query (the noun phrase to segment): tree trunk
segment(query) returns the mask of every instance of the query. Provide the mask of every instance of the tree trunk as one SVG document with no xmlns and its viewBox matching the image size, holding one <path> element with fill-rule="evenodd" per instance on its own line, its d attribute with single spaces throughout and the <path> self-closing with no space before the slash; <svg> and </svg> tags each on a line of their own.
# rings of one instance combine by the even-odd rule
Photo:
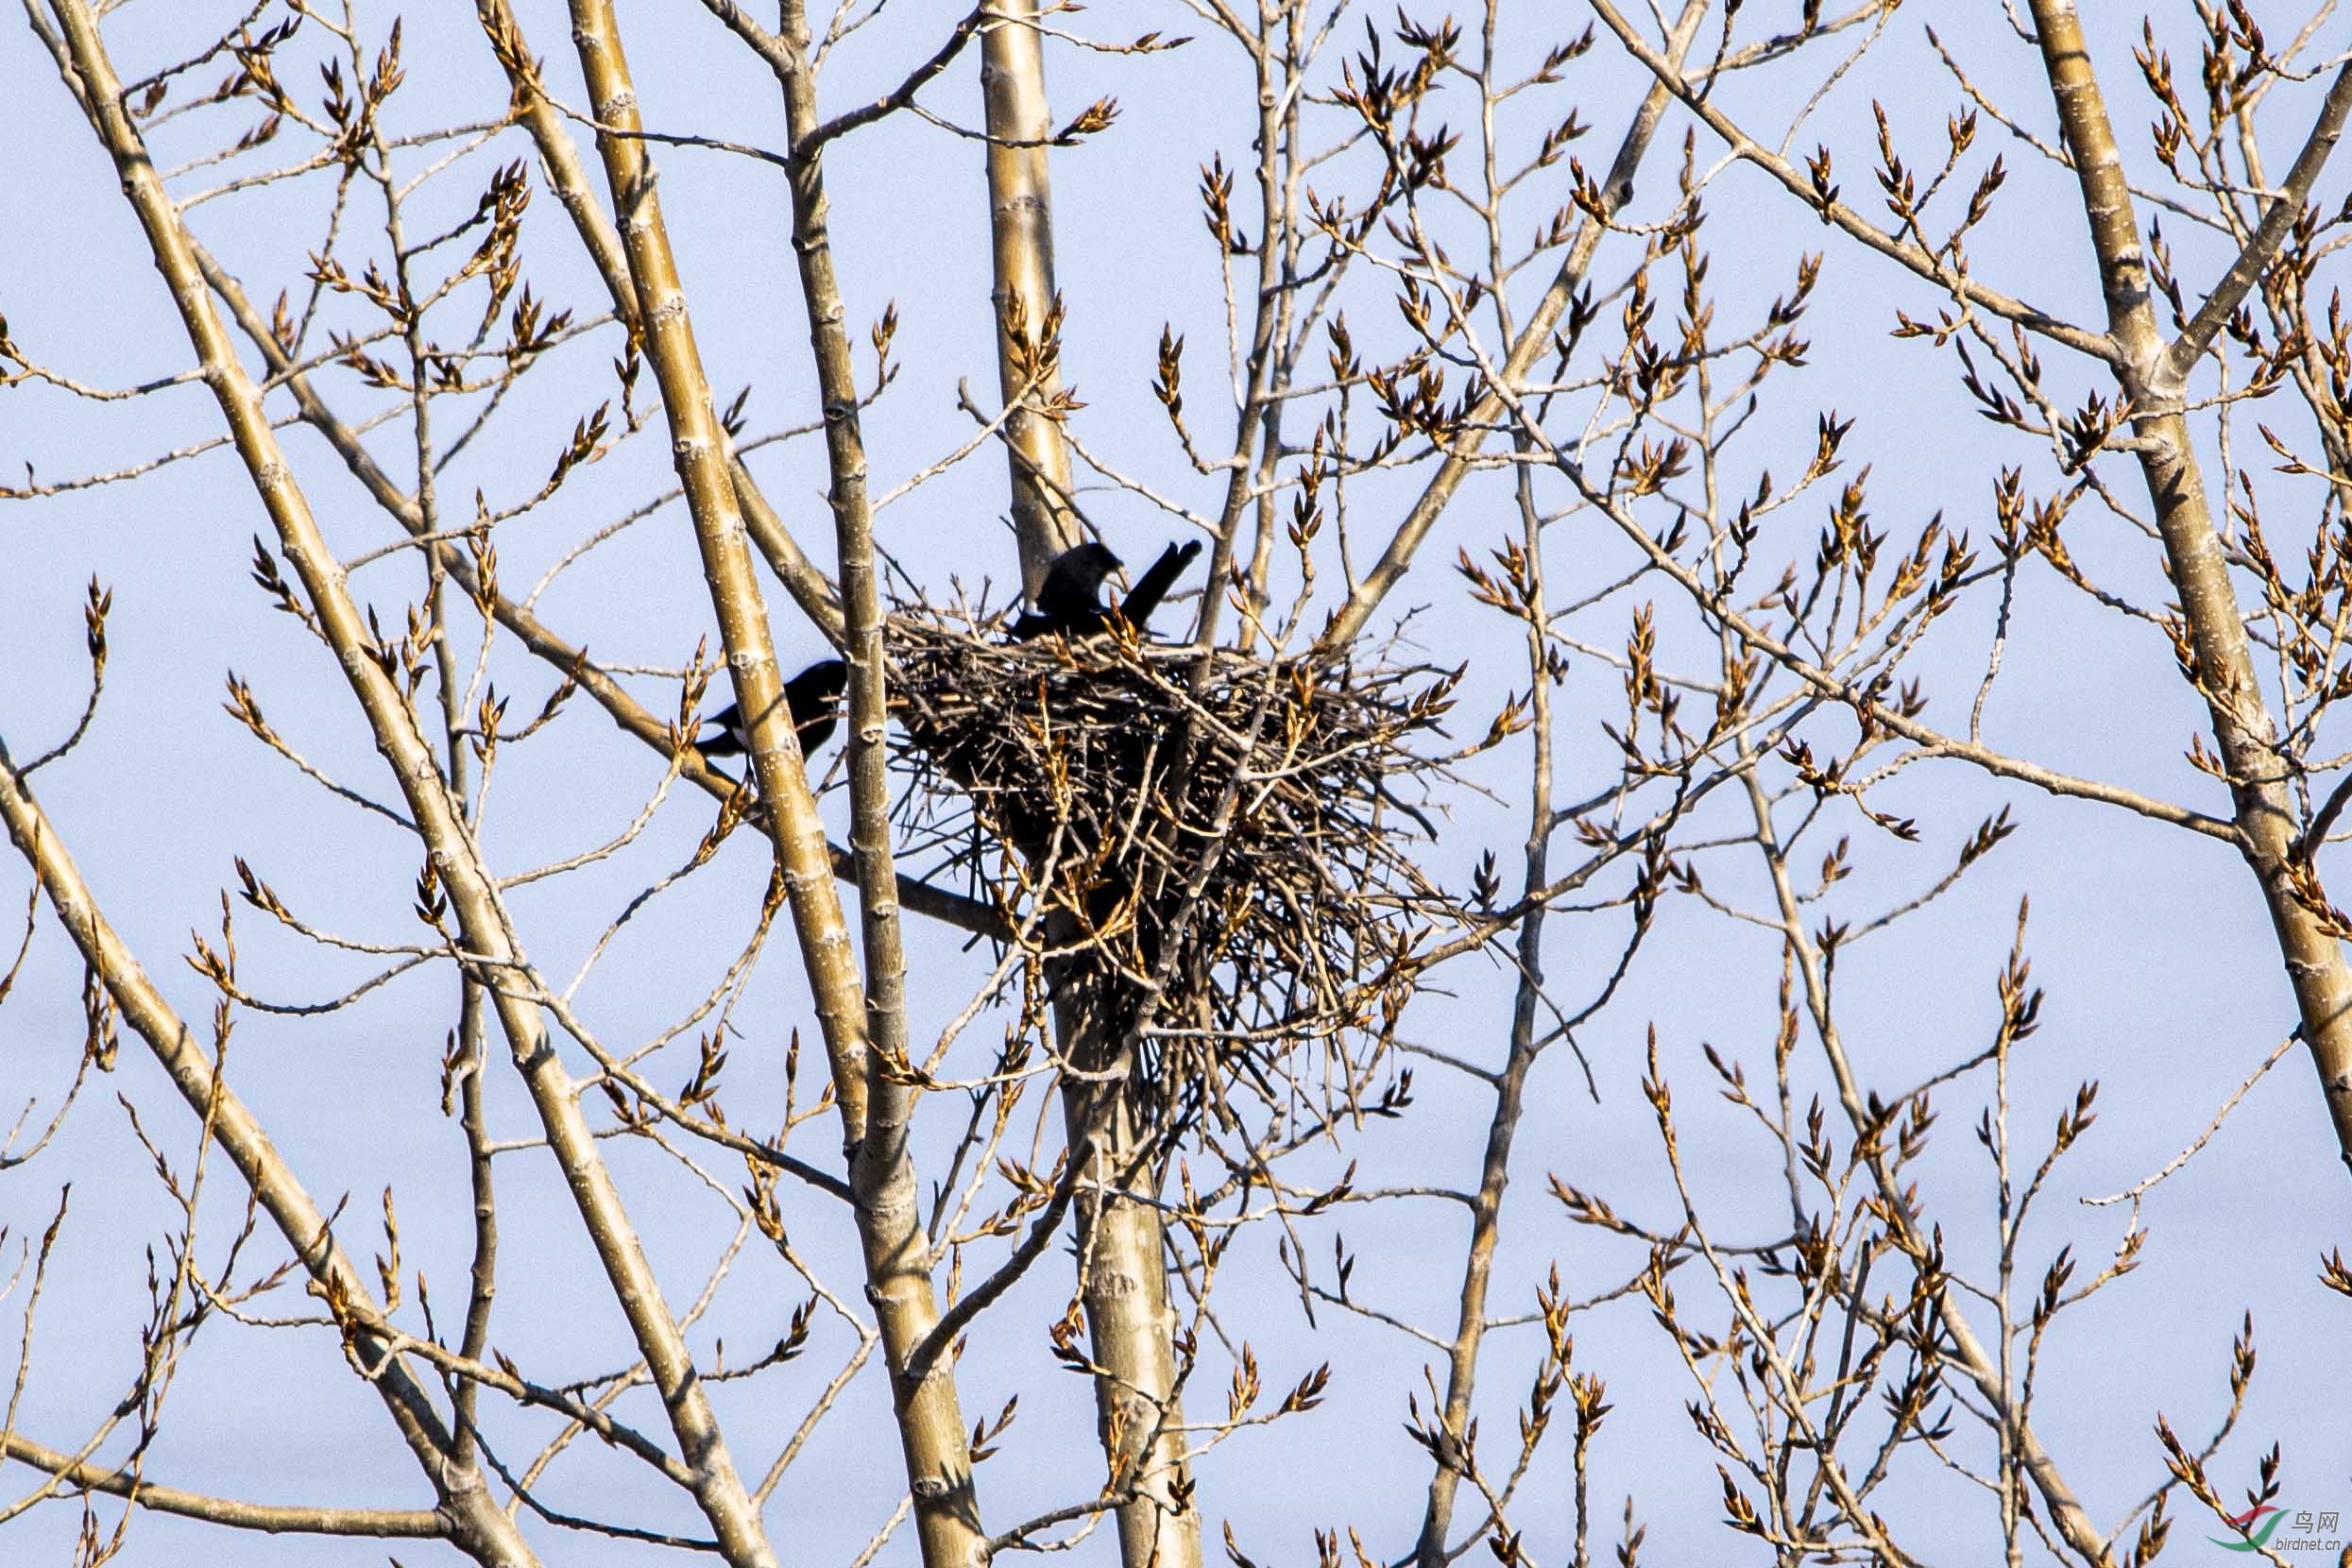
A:
<svg viewBox="0 0 2352 1568">
<path fill-rule="evenodd" d="M 1097 1375 L 1098 1420 L 1108 1465 L 1138 1490 L 1117 1515 L 1123 1568 L 1200 1568 L 1200 1514 L 1192 1506 L 1174 1357 L 1163 1229 L 1156 1205 L 1158 1164 L 1147 1151 L 1145 1132 L 1116 1092 L 1101 1097 L 1087 1082 L 1070 1081 L 1063 1089 L 1069 1143 L 1078 1148 L 1095 1106 L 1112 1105 L 1106 1120 L 1093 1129 L 1093 1154 L 1076 1202 L 1081 1281 Z M 1060 390 L 1058 373 L 1038 373 L 1033 350 L 1055 299 L 1048 162 L 1043 143 L 1052 132 L 1034 0 L 1000 0 L 997 14 L 1007 20 L 982 34 L 982 78 L 990 143 L 987 159 L 1000 388 L 1005 401 L 1036 401 Z M 1058 424 L 1033 413 L 1020 413 L 1007 422 L 1013 505 L 1025 581 L 1033 589 L 1051 559 L 1081 537 L 1069 504 L 1070 463 Z M 1064 1060 L 1090 1064 L 1106 1056 L 1105 1043 L 1082 1008 L 1055 1010 Z"/>
<path fill-rule="evenodd" d="M 2299 839 L 2287 759 L 2261 686 L 2183 409 L 2183 378 L 2202 346 L 2184 355 L 2168 348 L 2157 324 L 2131 193 L 2072 0 L 2034 0 L 2033 14 L 2065 138 L 2073 158 L 2103 283 L 2111 336 L 2122 354 L 2117 374 L 2135 409 L 2139 461 L 2194 656 L 2194 676 L 2229 776 L 2240 849 L 2260 886 L 2343 1158 L 2352 1166 L 2352 971 L 2322 906 L 2315 909 L 2317 882 Z"/>
</svg>

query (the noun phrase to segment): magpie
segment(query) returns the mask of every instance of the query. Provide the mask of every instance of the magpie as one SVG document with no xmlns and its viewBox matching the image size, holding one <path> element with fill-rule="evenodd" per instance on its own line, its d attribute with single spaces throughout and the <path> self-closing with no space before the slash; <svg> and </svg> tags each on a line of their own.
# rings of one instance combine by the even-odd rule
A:
<svg viewBox="0 0 2352 1568">
<path fill-rule="evenodd" d="M 813 754 L 836 730 L 843 695 L 848 683 L 848 667 L 843 659 L 829 658 L 808 667 L 786 682 L 783 694 L 804 755 Z M 749 736 L 738 705 L 732 704 L 704 723 L 719 726 L 721 734 L 697 743 L 706 758 L 740 756 L 749 750 Z"/>
<path fill-rule="evenodd" d="M 1139 633 L 1146 629 L 1149 618 L 1202 548 L 1196 539 L 1167 546 L 1116 609 L 1101 603 L 1101 584 L 1122 563 L 1107 546 L 1089 540 L 1064 553 L 1052 562 L 1035 600 L 1036 609 L 1017 618 L 1012 630 L 1015 640 L 1026 641 L 1056 634 L 1082 639 L 1102 632 L 1115 613 L 1128 621 Z"/>
<path fill-rule="evenodd" d="M 1023 641 L 1056 634 L 1084 636 L 1099 629 L 1106 614 L 1100 601 L 1101 585 L 1122 563 L 1107 546 L 1096 541 L 1085 541 L 1061 554 L 1051 562 L 1035 598 L 1036 610 L 1019 617 L 1013 631 L 1016 639 Z"/>
</svg>

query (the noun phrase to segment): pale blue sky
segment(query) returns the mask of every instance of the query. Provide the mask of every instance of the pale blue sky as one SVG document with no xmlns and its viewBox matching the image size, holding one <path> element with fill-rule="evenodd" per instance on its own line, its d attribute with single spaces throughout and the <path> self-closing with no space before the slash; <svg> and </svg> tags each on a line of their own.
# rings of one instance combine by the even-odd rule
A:
<svg viewBox="0 0 2352 1568">
<path fill-rule="evenodd" d="M 224 453 L 133 484 L 0 508 L 0 732 L 19 758 L 45 748 L 79 710 L 81 585 L 94 571 L 115 591 L 108 698 L 89 744 L 35 782 L 113 922 L 193 1019 L 210 996 L 178 960 L 244 855 L 307 918 L 405 940 L 413 844 L 386 823 L 336 806 L 219 711 L 223 673 L 250 679 L 265 711 L 315 761 L 358 788 L 384 793 L 381 768 L 332 666 L 247 579 L 248 536 L 266 525 Z M 1838 969 L 1846 1027 L 1872 1085 L 1892 1091 L 1988 1038 L 2017 900 L 2032 895 L 2035 980 L 2051 990 L 2013 1087 L 2020 1138 L 2032 1147 L 2088 1077 L 2103 1082 L 2102 1121 L 2060 1171 L 2024 1273 L 2069 1239 L 2094 1269 L 2123 1226 L 2076 1199 L 2119 1190 L 2162 1164 L 2293 1021 L 2263 914 L 2243 867 L 2217 844 L 2085 804 L 2054 803 L 1953 765 L 1915 768 L 1879 804 L 1932 829 L 1917 850 L 1859 828 L 1864 869 L 1823 912 L 1867 912 L 1947 867 L 1980 817 L 2012 804 L 2023 828 L 1961 892 L 1847 956 Z M 2221 1137 L 2150 1202 L 2140 1273 L 2061 1323 L 2036 1421 L 2095 1515 L 2114 1519 L 2161 1476 L 2157 1411 L 2200 1438 L 2224 1409 L 2229 1335 L 2254 1310 L 2262 1349 L 2241 1434 L 2215 1468 L 2231 1491 L 2285 1443 L 2292 1507 L 2352 1507 L 2338 1329 L 2315 1260 L 2343 1241 L 2345 1187 L 2309 1066 L 2292 1056 L 2247 1099 Z M 1187 412 L 1219 441 L 1221 304 L 1193 192 L 1199 164 L 1249 158 L 1234 55 L 1209 38 L 1142 65 L 1056 48 L 1048 68 L 1058 109 L 1116 93 L 1117 128 L 1055 163 L 1066 375 L 1087 405 L 1081 436 L 1197 508 L 1219 483 L 1190 474 L 1147 389 L 1153 347 L 1167 321 L 1189 337 Z M 1515 1167 L 1494 1310 L 1531 1308 L 1547 1260 L 1583 1295 L 1617 1282 L 1633 1255 L 1571 1228 L 1543 1191 L 1546 1173 L 1671 1224 L 1657 1140 L 1637 1084 L 1654 1022 L 1697 1181 L 1726 1236 L 1758 1236 L 1779 1219 L 1776 1156 L 1714 1099 L 1702 1040 L 1766 1074 L 1778 944 L 1673 900 L 1624 995 L 1582 1037 L 1600 1092 L 1556 1050 L 1539 1070 Z M 1991 533 L 1991 474 L 2013 461 L 2047 488 L 2048 456 L 2004 441 L 1970 410 L 1952 365 L 1884 330 L 1934 302 L 1742 170 L 1724 175 L 1708 207 L 1721 319 L 1741 317 L 1826 247 L 1810 366 L 1773 383 L 1745 482 L 1800 467 L 1817 411 L 1856 418 L 1846 472 L 1868 464 L 1872 514 L 1904 542 L 1928 513 Z M 229 1070 L 315 1195 L 350 1193 L 347 1245 L 365 1257 L 380 1189 L 397 1184 L 409 1270 L 429 1270 L 444 1324 L 458 1313 L 467 1254 L 457 1129 L 434 1116 L 448 975 L 413 978 L 320 1023 L 245 1017 Z M 1426 1464 L 1401 1429 L 1423 1347 L 1325 1309 L 1309 1330 L 1270 1232 L 1220 1287 L 1224 1321 L 1278 1389 L 1328 1360 L 1336 1380 L 1322 1408 L 1243 1438 L 1201 1470 L 1213 1542 L 1225 1518 L 1262 1563 L 1311 1559 L 1310 1527 L 1353 1524 L 1378 1553 L 1408 1549 Z M 866 425 L 878 490 L 960 443 L 959 379 L 992 397 L 984 203 L 977 145 L 909 121 L 861 133 L 828 154 L 835 238 L 859 340 L 895 299 L 903 375 Z M 0 312 L 42 361 L 105 385 L 184 369 L 189 350 L 106 166 L 46 59 L 21 26 L 0 35 Z M 118 1396 L 143 1303 L 144 1244 L 172 1219 L 112 1093 L 131 1098 L 151 1130 L 184 1157 L 192 1131 L 151 1060 L 129 1041 L 53 1149 L 0 1179 L 0 1220 L 17 1239 L 37 1233 L 75 1181 L 66 1238 L 48 1281 L 21 1426 L 45 1441 L 74 1440 Z M 342 1367 L 332 1335 L 209 1329 L 185 1365 L 150 1473 L 177 1486 L 268 1499 L 417 1507 L 427 1494 L 371 1397 Z M 2094 615 L 2045 571 L 2022 584 L 1987 738 L 2048 763 L 2175 795 L 2208 811 L 2221 788 L 2179 764 L 2200 717 L 2160 635 Z M 755 383 L 754 431 L 808 418 L 813 401 L 779 178 L 773 167 L 676 148 L 660 153 L 664 196 L 711 379 L 723 397 Z M 1720 1525 L 1719 1483 L 1680 1406 L 1691 1394 L 1638 1299 L 1579 1320 L 1577 1366 L 1609 1378 L 1614 1409 L 1592 1457 L 1604 1520 L 1629 1490 L 1651 1561 L 1765 1560 Z M 1091 1491 L 1099 1461 L 1082 1382 L 1051 1367 L 1041 1334 L 1069 1287 L 1058 1253 L 982 1322 L 960 1374 L 968 1420 L 1023 1401 L 1004 1452 L 980 1471 L 992 1525 Z M 626 1360 L 625 1338 L 551 1171 L 533 1155 L 502 1162 L 505 1285 L 495 1340 L 567 1376 Z M 680 894 L 659 902 L 580 994 L 608 1037 L 633 1040 L 713 981 L 757 909 L 766 860 L 747 833 Z M 610 834 L 659 773 L 587 702 L 503 763 L 486 844 L 503 871 Z M 674 665 L 710 631 L 685 519 L 674 507 L 633 529 L 552 589 L 541 608 L 604 658 Z M 2030 56 L 1997 24 L 1962 41 L 1960 8 L 1910 8 L 1797 140 L 1839 148 L 1849 199 L 1868 190 L 1868 100 L 1875 94 L 1918 143 L 1938 141 L 1951 94 L 1921 25 L 1944 25 L 2033 126 L 2050 121 Z M 845 1562 L 886 1514 L 901 1482 L 882 1392 L 872 1377 L 785 1480 L 768 1520 L 792 1563 Z M 779 132 L 772 82 L 693 7 L 627 8 L 649 124 L 771 142 Z M 132 461 L 216 430 L 198 388 L 126 404 L 78 405 L 43 387 L 0 401 L 0 473 L 49 479 Z M 1511 527 L 1507 494 L 1491 478 L 1466 488 L 1390 608 L 1436 605 L 1411 630 L 1429 658 L 1474 661 L 1465 733 L 1480 727 L 1518 672 L 1505 622 L 1463 601 L 1449 567 Z M 1976 244 L 1979 276 L 2087 319 L 2098 298 L 2071 187 L 1986 123 L 2017 192 Z M 929 588 L 1012 573 L 1001 468 L 967 463 L 882 516 L 882 542 Z M 1343 1211 L 1308 1243 L 1326 1261 L 1333 1230 L 1357 1251 L 1365 1298 L 1432 1328 L 1448 1325 L 1458 1277 L 1456 1211 Z M 630 893 L 690 850 L 710 818 L 700 799 L 679 803 L 618 861 L 513 899 L 526 945 L 559 977 Z M 1486 1099 L 1423 1062 L 1414 1111 L 1301 1167 L 1326 1179 L 1358 1157 L 1365 1184 L 1470 1183 Z M 478 483 L 511 497 L 544 472 L 571 420 L 612 394 L 610 331 L 563 349 L 493 447 L 476 448 L 443 492 L 454 502 Z M 0 1087 L 46 1110 L 81 1036 L 77 966 L 45 920 L 19 992 L 0 1010 Z M 510 587 L 670 481 L 657 431 L 576 478 L 555 503 L 499 537 Z M 194 225 L 265 302 L 315 245 L 324 187 L 197 208 Z M 608 1146 L 675 1303 L 690 1299 L 723 1234 L 689 1177 L 624 1143 Z M 461 7 L 408 17 L 411 86 L 394 102 L 418 122 L 496 114 L 505 100 Z M 785 1035 L 812 1025 L 795 960 L 772 948 L 741 1014 L 729 1112 L 773 1121 Z M 1956 1258 L 1986 1261 L 1988 1188 L 1969 1127 L 1990 1090 L 1981 1078 L 1949 1090 L 1925 1171 Z M 1917 1457 L 1887 1505 L 1932 1560 L 1981 1561 L 1997 1547 L 1989 1504 Z M 137 1520 L 124 1562 L 380 1562 L 382 1546 L 220 1535 L 175 1520 Z M 1485 960 L 1463 961 L 1415 1006 L 1405 1032 L 1499 1059 L 1508 975 Z M 763 1467 L 846 1345 L 822 1317 L 818 1347 L 782 1376 L 719 1394 L 746 1464 Z M 896 0 L 827 77 L 827 104 L 844 106 L 891 80 L 962 11 L 941 0 Z M 1474 770 L 1495 800 L 1465 795 L 1426 862 L 1456 878 L 1492 847 L 1508 874 L 1524 742 Z M 364 974 L 240 912 L 245 978 L 284 999 L 323 997 Z M 754 1257 L 694 1343 L 748 1355 L 801 1298 L 778 1264 Z M 550 1492 L 577 1506 L 658 1495 L 638 1524 L 692 1528 L 690 1511 L 593 1447 L 574 1448 Z M 1956 727 L 1980 666 L 1993 603 L 1979 598 L 1951 619 L 1918 666 Z M 601 298 L 543 185 L 535 190 L 526 253 L 540 292 L 584 313 Z M 390 537 L 321 445 L 289 438 L 330 537 L 353 554 Z M 981 971 L 951 933 L 916 929 L 914 1033 L 934 1036 Z M 123 75 L 132 78 L 227 14 L 133 6 L 109 26 Z M 826 559 L 821 450 L 808 440 L 756 465 L 795 532 Z M 1563 690 L 1566 796 L 1608 778 L 1594 715 L 1618 689 L 1592 662 Z M 1622 915 L 1554 922 L 1547 962 L 1560 995 L 1581 1000 L 1615 955 Z M 1569 70 L 1604 162 L 1639 84 L 1607 38 Z M 1567 1560 L 1566 1434 L 1556 1433 L 1515 1520 L 1546 1565 Z M 2111 586 L 2160 596 L 2145 542 L 2088 517 L 2068 542 Z M 1492 1445 L 1506 1443 L 1535 1347 L 1523 1330 L 1493 1340 L 1480 1405 Z M 1582 519 L 1554 530 L 1555 593 L 1586 588 L 1622 551 Z M 843 1216 L 789 1189 L 796 1238 L 844 1286 L 855 1276 Z M 1086 498 L 1116 547 L 1140 562 L 1177 525 L 1129 496 Z M 63 1561 L 68 1508 L 0 1525 L 8 1560 Z M 520 6 L 559 93 L 577 98 L 558 8 Z M 1639 184 L 1634 215 L 1662 215 L 1684 123 L 1671 118 Z M 1201 32 L 1179 8 L 1100 8 L 1073 20 L 1101 29 Z M 2102 65 L 2126 132 L 2144 120 L 2125 38 L 2102 38 Z M 960 61 L 923 100 L 962 124 L 979 119 L 975 60 Z M 536 1533 L 551 1564 L 643 1560 L 649 1549 Z M 1801 73 L 1727 94 L 1760 125 L 1782 124 Z M 510 645 L 497 666 L 518 713 L 532 711 L 553 683 Z M 1828 489 L 1778 523 L 1778 549 L 1802 561 Z M 1371 484 L 1353 502 L 1361 537 L 1402 503 L 1398 486 Z M 818 651 L 780 592 L 771 593 L 779 644 L 790 657 Z M 525 155 L 519 132 L 440 198 L 468 208 L 492 161 Z M 391 605 L 414 590 L 406 562 L 358 577 Z M 2283 102 L 2268 128 L 2284 164 L 2309 102 Z M 158 140 L 166 165 L 247 111 Z M 516 1084 L 491 1062 L 501 1124 L 527 1125 Z M 1752 868 L 1710 861 L 1710 887 L 1753 896 Z M 2098 383 L 2054 349 L 2043 355 L 2067 391 Z M 1669 651 L 1692 649 L 1689 617 L 1662 603 Z M 1221 1405 L 1223 1368 L 1203 1366 L 1199 1414 Z M 2174 1551 L 2206 1553 L 2204 1519 L 2183 1519 Z M 21 870 L 0 872 L 0 910 L 21 907 Z M 456 1560 L 445 1548 L 401 1543 L 410 1565 Z M 831 1130 L 812 1123 L 799 1151 L 830 1158 Z M 230 1202 L 213 1211 L 212 1252 L 236 1221 Z M 1393 342 L 1393 315 L 1351 318 Z"/>
</svg>

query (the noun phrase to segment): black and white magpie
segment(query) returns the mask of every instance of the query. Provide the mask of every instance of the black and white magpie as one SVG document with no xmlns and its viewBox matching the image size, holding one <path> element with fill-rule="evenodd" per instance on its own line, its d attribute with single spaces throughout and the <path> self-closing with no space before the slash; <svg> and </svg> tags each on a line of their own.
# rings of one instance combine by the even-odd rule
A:
<svg viewBox="0 0 2352 1568">
<path fill-rule="evenodd" d="M 786 682 L 783 694 L 804 755 L 813 754 L 835 732 L 849 671 L 844 659 L 828 658 L 808 667 Z M 720 734 L 697 743 L 706 758 L 740 756 L 749 750 L 749 736 L 738 706 L 732 704 L 704 723 L 718 726 Z"/>
<path fill-rule="evenodd" d="M 1116 609 L 1101 603 L 1101 584 L 1122 563 L 1107 546 L 1089 540 L 1064 553 L 1051 563 L 1035 601 L 1035 609 L 1017 618 L 1012 630 L 1015 639 L 1025 641 L 1054 635 L 1083 639 L 1102 632 L 1115 613 L 1124 618 L 1140 633 L 1146 630 L 1149 618 L 1202 548 L 1198 539 L 1167 546 Z"/>
</svg>

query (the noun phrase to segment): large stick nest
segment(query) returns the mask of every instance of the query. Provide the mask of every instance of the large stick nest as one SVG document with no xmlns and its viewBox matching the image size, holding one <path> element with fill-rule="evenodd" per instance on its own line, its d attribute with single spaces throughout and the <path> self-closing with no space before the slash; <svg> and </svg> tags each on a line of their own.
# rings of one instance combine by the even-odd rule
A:
<svg viewBox="0 0 2352 1568">
<path fill-rule="evenodd" d="M 1003 910 L 1063 997 L 1079 997 L 1092 1012 L 1106 1065 L 1130 1062 L 1172 1115 L 1237 1065 L 1261 1082 L 1296 1046 L 1313 1041 L 1360 1069 L 1388 1039 L 1411 982 L 1419 946 L 1451 907 L 1403 850 L 1433 830 L 1419 806 L 1445 758 L 1432 747 L 1459 672 L 1248 656 L 1139 643 L 1123 629 L 1085 640 L 1005 643 L 992 626 L 912 605 L 890 623 L 898 762 L 912 776 L 907 826 L 941 845 Z"/>
</svg>

